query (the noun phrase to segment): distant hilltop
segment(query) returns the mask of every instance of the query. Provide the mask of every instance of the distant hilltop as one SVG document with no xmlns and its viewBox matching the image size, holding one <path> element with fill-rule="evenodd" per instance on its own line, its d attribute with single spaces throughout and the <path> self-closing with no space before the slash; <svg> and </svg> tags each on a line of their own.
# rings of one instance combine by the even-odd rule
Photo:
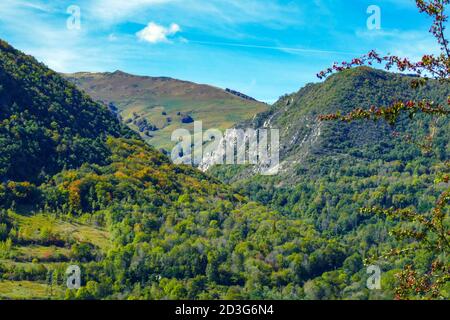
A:
<svg viewBox="0 0 450 320">
<path fill-rule="evenodd" d="M 249 96 L 237 91 L 227 88 L 225 91 L 229 93 L 239 97 L 246 100 L 253 101 L 257 101 L 257 100 Z"/>
<path fill-rule="evenodd" d="M 132 75 L 122 71 L 117 71 L 110 73 L 93 73 L 85 72 L 62 75 L 96 100 L 115 107 L 112 111 L 149 143 L 159 149 L 163 148 L 168 150 L 172 149 L 174 144 L 171 137 L 173 131 L 183 126 L 189 128 L 194 121 L 203 121 L 206 128 L 217 128 L 223 130 L 233 127 L 236 123 L 245 120 L 250 120 L 257 114 L 268 110 L 268 105 L 232 90 L 226 91 L 222 88 L 165 77 L 153 77 Z"/>
</svg>

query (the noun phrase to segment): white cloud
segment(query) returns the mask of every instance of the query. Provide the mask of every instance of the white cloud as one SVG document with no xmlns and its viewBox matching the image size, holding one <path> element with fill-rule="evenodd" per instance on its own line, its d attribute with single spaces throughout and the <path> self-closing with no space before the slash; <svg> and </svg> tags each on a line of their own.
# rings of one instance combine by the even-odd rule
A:
<svg viewBox="0 0 450 320">
<path fill-rule="evenodd" d="M 161 42 L 169 42 L 168 37 L 172 36 L 181 31 L 180 25 L 173 23 L 167 28 L 163 26 L 157 24 L 151 21 L 143 30 L 139 31 L 136 35 L 140 40 L 155 44 Z"/>
</svg>

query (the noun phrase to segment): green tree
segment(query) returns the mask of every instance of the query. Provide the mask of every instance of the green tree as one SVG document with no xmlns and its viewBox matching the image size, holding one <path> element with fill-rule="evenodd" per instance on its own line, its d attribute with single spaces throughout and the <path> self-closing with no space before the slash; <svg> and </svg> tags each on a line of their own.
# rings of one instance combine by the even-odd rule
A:
<svg viewBox="0 0 450 320">
<path fill-rule="evenodd" d="M 413 240 L 413 244 L 409 244 L 405 248 L 394 249 L 383 257 L 404 255 L 422 249 L 432 253 L 434 258 L 425 270 L 421 270 L 412 263 L 407 264 L 402 272 L 397 275 L 399 281 L 396 291 L 397 299 L 418 298 L 442 298 L 448 296 L 447 285 L 450 279 L 450 223 L 449 219 L 450 203 L 449 171 L 450 166 L 448 159 L 443 167 L 436 182 L 444 185 L 445 189 L 439 198 L 434 208 L 425 215 L 409 208 L 388 208 L 374 207 L 360 209 L 365 214 L 379 214 L 402 222 L 401 226 L 392 231 L 400 239 Z M 444 35 L 448 18 L 445 12 L 450 0 L 415 0 L 419 11 L 424 13 L 433 18 L 433 24 L 430 31 L 436 39 L 441 48 L 441 55 L 424 55 L 420 61 L 414 62 L 409 59 L 396 56 L 383 56 L 374 51 L 364 56 L 342 64 L 336 64 L 332 67 L 318 74 L 319 78 L 323 78 L 334 72 L 339 72 L 353 67 L 376 63 L 383 64 L 386 69 L 396 68 L 402 72 L 406 71 L 415 73 L 418 77 L 411 81 L 411 86 L 418 89 L 425 86 L 430 76 L 445 83 L 450 83 L 450 53 L 449 42 Z M 448 117 L 450 113 L 450 95 L 447 99 L 447 105 L 442 105 L 426 99 L 414 101 L 399 101 L 389 106 L 373 106 L 369 109 L 358 108 L 347 114 L 343 115 L 339 113 L 323 115 L 319 118 L 324 121 L 339 120 L 347 122 L 358 120 L 384 120 L 395 127 L 405 113 L 411 120 L 419 114 L 438 117 Z M 435 128 L 431 127 L 428 135 L 421 141 L 411 141 L 406 137 L 408 141 L 413 142 L 421 148 L 423 152 L 430 153 L 437 134 Z M 407 202 L 404 196 L 394 196 L 394 204 L 401 205 Z"/>
</svg>

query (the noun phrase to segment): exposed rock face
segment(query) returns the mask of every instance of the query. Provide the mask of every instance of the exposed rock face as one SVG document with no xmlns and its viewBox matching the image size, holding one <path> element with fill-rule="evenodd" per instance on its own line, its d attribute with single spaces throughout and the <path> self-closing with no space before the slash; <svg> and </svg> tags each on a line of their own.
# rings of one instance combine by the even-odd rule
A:
<svg viewBox="0 0 450 320">
<path fill-rule="evenodd" d="M 257 130 L 251 129 L 242 129 L 234 128 L 226 131 L 224 136 L 219 139 L 212 152 L 205 152 L 199 167 L 202 171 L 206 171 L 213 166 L 217 164 L 235 164 L 250 165 L 249 169 L 253 174 L 270 175 L 277 174 L 280 168 L 279 161 L 279 149 L 277 133 L 271 132 L 266 128 L 261 128 Z M 263 148 L 264 139 L 260 136 L 267 135 L 268 140 L 267 147 Z M 230 160 L 230 153 L 232 155 Z"/>
</svg>

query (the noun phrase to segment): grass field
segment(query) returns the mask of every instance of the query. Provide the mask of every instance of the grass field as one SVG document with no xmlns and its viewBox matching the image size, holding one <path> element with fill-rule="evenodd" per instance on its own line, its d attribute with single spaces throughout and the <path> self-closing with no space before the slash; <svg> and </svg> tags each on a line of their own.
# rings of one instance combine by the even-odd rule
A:
<svg viewBox="0 0 450 320">
<path fill-rule="evenodd" d="M 49 287 L 46 283 L 42 283 L 33 281 L 0 281 L 0 299 L 17 300 L 34 300 L 63 299 L 65 290 L 62 286 L 52 287 L 51 292 Z"/>
<path fill-rule="evenodd" d="M 49 215 L 41 214 L 30 216 L 15 214 L 11 215 L 24 235 L 25 234 L 31 239 L 39 238 L 39 235 L 44 228 L 48 229 L 51 232 L 61 236 L 69 236 L 79 242 L 86 242 L 90 243 L 106 252 L 109 248 L 110 245 L 108 232 L 99 228 L 74 222 L 69 222 L 57 219 Z"/>
<path fill-rule="evenodd" d="M 9 212 L 8 216 L 12 221 L 18 236 L 9 248 L 0 242 L 0 299 L 63 299 L 66 291 L 63 280 L 61 276 L 69 265 L 74 264 L 82 266 L 84 262 L 78 262 L 72 252 L 72 246 L 84 243 L 88 244 L 104 255 L 110 247 L 109 232 L 91 225 L 64 221 L 47 214 L 27 215 Z M 54 272 L 61 274 L 59 280 L 50 287 L 48 277 Z"/>
</svg>

